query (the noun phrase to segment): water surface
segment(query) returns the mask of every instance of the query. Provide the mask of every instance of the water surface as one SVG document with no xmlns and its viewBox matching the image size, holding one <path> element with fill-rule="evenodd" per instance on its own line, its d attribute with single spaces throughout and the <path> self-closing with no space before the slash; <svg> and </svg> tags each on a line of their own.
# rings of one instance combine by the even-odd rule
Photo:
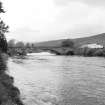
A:
<svg viewBox="0 0 105 105">
<path fill-rule="evenodd" d="M 24 58 L 13 58 L 8 61 L 9 71 L 9 72 L 15 79 L 15 84 L 21 91 L 22 99 L 25 104 L 26 105 L 105 105 L 105 59 L 103 58 L 89 57 L 77 57 L 63 56 L 45 55 L 43 54 L 37 55 L 32 54 L 34 55 L 29 55 Z"/>
</svg>

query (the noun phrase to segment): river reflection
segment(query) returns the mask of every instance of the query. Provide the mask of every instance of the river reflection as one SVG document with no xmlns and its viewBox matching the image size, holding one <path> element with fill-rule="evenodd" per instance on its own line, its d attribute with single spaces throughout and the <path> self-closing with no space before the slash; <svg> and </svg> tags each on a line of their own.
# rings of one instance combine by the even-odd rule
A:
<svg viewBox="0 0 105 105">
<path fill-rule="evenodd" d="M 76 57 L 71 57 L 48 55 L 29 55 L 24 59 L 14 58 L 9 60 L 8 62 L 8 66 L 10 74 L 15 77 L 15 84 L 21 91 L 22 98 L 25 105 L 105 105 L 105 60 L 104 58 L 100 58 Z"/>
</svg>

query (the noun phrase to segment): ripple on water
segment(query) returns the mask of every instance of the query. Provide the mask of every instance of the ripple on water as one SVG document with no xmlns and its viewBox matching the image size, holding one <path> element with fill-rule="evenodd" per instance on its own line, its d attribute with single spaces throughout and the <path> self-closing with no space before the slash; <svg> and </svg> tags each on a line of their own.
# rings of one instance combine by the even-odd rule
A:
<svg viewBox="0 0 105 105">
<path fill-rule="evenodd" d="M 105 59 L 97 58 L 72 57 L 54 56 L 36 56 L 32 55 L 34 56 L 29 56 L 25 59 L 21 61 L 21 59 L 15 59 L 14 63 L 12 59 L 9 63 L 9 66 L 10 72 L 15 78 L 15 84 L 20 88 L 23 100 L 26 105 L 105 105 L 105 68 L 104 70 L 105 64 Z"/>
</svg>

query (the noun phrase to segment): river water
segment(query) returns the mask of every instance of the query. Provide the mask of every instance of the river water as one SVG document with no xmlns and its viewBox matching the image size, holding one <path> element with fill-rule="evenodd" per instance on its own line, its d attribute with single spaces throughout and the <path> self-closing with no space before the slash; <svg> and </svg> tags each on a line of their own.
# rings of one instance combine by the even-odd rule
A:
<svg viewBox="0 0 105 105">
<path fill-rule="evenodd" d="M 33 55 L 29 55 L 23 58 L 10 58 L 8 62 L 8 69 L 9 74 L 13 76 L 15 80 L 15 84 L 20 90 L 22 99 L 25 104 L 26 105 L 105 105 L 105 58 L 91 57 L 81 57 L 61 56 L 38 54 L 34 55 L 33 53 Z"/>
</svg>

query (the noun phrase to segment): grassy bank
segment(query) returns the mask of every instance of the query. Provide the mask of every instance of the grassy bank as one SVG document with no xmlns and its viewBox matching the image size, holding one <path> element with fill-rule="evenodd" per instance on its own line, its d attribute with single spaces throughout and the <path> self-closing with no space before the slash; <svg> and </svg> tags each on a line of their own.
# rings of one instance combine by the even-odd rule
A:
<svg viewBox="0 0 105 105">
<path fill-rule="evenodd" d="M 0 53 L 0 105 L 23 105 L 23 104 L 20 98 L 20 92 L 18 88 L 14 86 L 14 81 L 13 77 L 9 76 L 6 72 L 7 68 L 7 62 L 6 62 L 4 57 L 6 57 L 4 54 Z"/>
</svg>

